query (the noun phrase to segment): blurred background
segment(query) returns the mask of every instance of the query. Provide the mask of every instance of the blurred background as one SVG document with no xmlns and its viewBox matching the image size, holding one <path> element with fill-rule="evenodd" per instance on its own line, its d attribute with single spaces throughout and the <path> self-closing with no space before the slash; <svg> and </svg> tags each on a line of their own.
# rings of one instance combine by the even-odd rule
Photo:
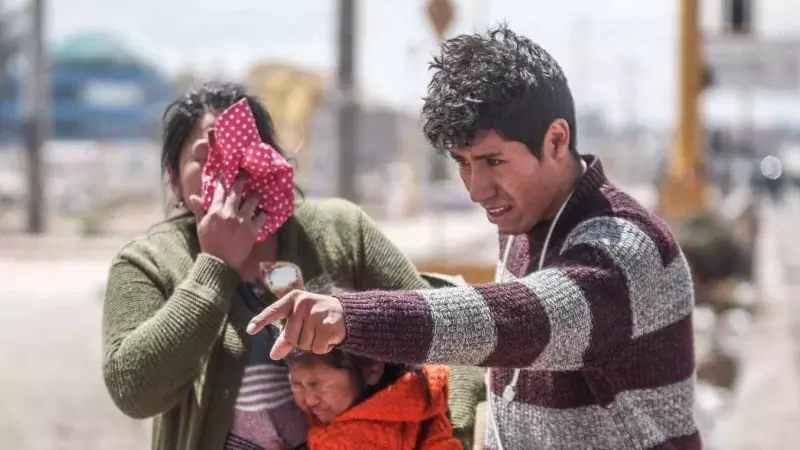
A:
<svg viewBox="0 0 800 450">
<path fill-rule="evenodd" d="M 668 221 L 677 234 L 692 265 L 697 286 L 697 417 L 707 449 L 774 449 L 800 446 L 800 327 L 800 240 L 791 235 L 800 222 L 800 3 L 794 0 L 563 0 L 312 0 L 294 3 L 274 0 L 188 0 L 121 2 L 94 0 L 0 0 L 0 322 L 0 447 L 23 449 L 149 449 L 147 424 L 125 418 L 111 405 L 100 374 L 100 316 L 104 282 L 110 259 L 125 242 L 165 217 L 170 199 L 159 165 L 161 115 L 169 101 L 206 80 L 242 81 L 270 107 L 283 145 L 297 161 L 297 181 L 308 196 L 342 196 L 361 204 L 421 270 L 460 274 L 473 283 L 491 280 L 497 255 L 496 232 L 469 200 L 451 164 L 432 150 L 422 137 L 419 113 L 429 76 L 426 66 L 442 38 L 483 30 L 501 20 L 551 51 L 567 73 L 577 103 L 579 151 L 600 155 L 611 178 Z"/>
</svg>

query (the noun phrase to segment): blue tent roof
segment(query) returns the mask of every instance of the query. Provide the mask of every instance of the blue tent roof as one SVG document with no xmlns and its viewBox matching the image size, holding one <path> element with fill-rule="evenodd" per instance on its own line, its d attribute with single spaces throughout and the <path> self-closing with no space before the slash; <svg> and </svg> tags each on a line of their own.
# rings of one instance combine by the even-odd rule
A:
<svg viewBox="0 0 800 450">
<path fill-rule="evenodd" d="M 119 64 L 134 65 L 142 64 L 142 59 L 138 56 L 125 44 L 115 36 L 102 32 L 83 32 L 71 36 L 52 46 L 50 54 L 52 64 L 95 61 L 114 62 Z"/>
</svg>

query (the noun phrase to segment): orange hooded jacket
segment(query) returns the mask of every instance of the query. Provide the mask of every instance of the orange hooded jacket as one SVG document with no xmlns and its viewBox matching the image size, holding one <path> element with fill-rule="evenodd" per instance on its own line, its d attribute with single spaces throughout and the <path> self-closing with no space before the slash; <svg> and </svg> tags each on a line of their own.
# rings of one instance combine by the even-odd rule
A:
<svg viewBox="0 0 800 450">
<path fill-rule="evenodd" d="M 310 428 L 308 436 L 308 450 L 462 450 L 462 444 L 453 436 L 451 423 L 447 416 L 449 369 L 444 366 L 424 366 L 423 371 L 427 377 L 431 396 L 430 406 L 426 408 L 423 381 L 414 373 L 407 373 L 394 383 L 343 413 L 327 424 L 320 423 L 314 417 L 310 417 Z M 421 424 L 427 421 L 423 439 L 419 436 Z"/>
</svg>

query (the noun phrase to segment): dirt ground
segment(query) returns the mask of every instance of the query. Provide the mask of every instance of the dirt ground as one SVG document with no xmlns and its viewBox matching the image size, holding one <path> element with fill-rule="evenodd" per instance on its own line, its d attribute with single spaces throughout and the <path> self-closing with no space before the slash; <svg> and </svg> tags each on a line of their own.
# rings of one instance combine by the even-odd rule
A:
<svg viewBox="0 0 800 450">
<path fill-rule="evenodd" d="M 52 240 L 46 247 L 52 252 L 55 245 L 61 254 L 56 260 L 35 241 L 8 240 L 0 236 L 0 406 L 0 449 L 41 450 L 144 450 L 149 448 L 146 423 L 129 419 L 116 410 L 104 387 L 101 371 L 100 326 L 102 289 L 110 259 L 122 241 L 97 242 L 90 246 Z M 744 349 L 744 368 L 730 430 L 729 444 L 721 448 L 740 450 L 792 448 L 800 441 L 797 424 L 800 419 L 800 368 L 797 357 L 800 352 L 800 307 L 797 298 L 800 293 L 800 241 L 791 237 L 800 221 L 800 201 L 799 197 L 792 208 L 771 212 L 768 233 L 772 237 L 767 254 L 783 255 L 760 271 L 768 276 L 760 283 L 767 287 L 765 312 L 758 317 Z"/>
<path fill-rule="evenodd" d="M 0 261 L 0 274 L 4 286 L 0 293 L 0 362 L 0 448 L 32 450 L 98 450 L 102 449 L 139 450 L 148 448 L 146 424 L 126 417 L 117 411 L 104 388 L 101 371 L 100 344 L 100 287 L 108 263 L 61 263 L 45 266 L 40 262 L 16 263 Z"/>
</svg>

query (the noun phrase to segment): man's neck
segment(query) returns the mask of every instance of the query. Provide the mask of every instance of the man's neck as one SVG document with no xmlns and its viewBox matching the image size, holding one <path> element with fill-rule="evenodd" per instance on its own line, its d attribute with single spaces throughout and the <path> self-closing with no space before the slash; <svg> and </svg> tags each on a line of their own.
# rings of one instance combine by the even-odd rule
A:
<svg viewBox="0 0 800 450">
<path fill-rule="evenodd" d="M 568 200 L 576 185 L 577 185 L 586 169 L 586 163 L 581 159 L 572 159 L 572 162 L 566 176 L 562 179 L 564 180 L 557 189 L 552 204 L 551 204 L 545 217 L 549 220 L 554 218 L 564 203 Z"/>
</svg>

